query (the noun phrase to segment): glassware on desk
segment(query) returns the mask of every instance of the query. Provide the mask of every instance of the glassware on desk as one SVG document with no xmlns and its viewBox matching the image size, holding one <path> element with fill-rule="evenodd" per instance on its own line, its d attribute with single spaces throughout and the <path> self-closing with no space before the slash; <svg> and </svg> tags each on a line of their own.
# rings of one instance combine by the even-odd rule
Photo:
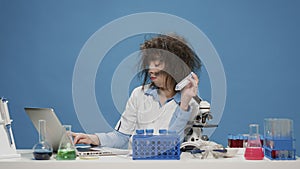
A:
<svg viewBox="0 0 300 169">
<path fill-rule="evenodd" d="M 46 139 L 46 121 L 44 120 L 39 120 L 39 141 L 38 143 L 34 145 L 33 150 L 33 155 L 36 160 L 49 160 L 52 155 L 53 151 L 52 145 L 47 142 Z"/>
<path fill-rule="evenodd" d="M 293 120 L 284 118 L 268 118 L 264 120 L 264 133 L 265 139 L 264 146 L 265 156 L 270 159 L 273 160 L 296 160 L 296 155 L 295 142 L 293 128 Z"/>
<path fill-rule="evenodd" d="M 264 157 L 264 153 L 262 147 L 259 131 L 259 125 L 257 124 L 250 124 L 249 127 L 250 130 L 249 133 L 247 144 L 244 156 L 246 160 L 262 160 Z"/>
<path fill-rule="evenodd" d="M 60 143 L 56 158 L 58 160 L 75 160 L 76 158 L 76 149 L 74 144 L 73 141 L 71 134 L 71 125 L 63 125 L 65 132 L 62 137 Z"/>
</svg>

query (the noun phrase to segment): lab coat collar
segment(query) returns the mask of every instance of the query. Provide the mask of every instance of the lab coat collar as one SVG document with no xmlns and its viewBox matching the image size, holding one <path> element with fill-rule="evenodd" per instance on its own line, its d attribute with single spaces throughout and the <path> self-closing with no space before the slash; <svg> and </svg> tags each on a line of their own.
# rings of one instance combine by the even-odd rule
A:
<svg viewBox="0 0 300 169">
<path fill-rule="evenodd" d="M 159 99 L 157 89 L 159 89 L 155 86 L 152 86 L 148 88 L 145 92 L 146 95 L 150 95 L 153 96 L 154 100 L 159 101 Z M 168 102 L 174 99 L 174 100 L 178 105 L 180 102 L 181 98 L 181 94 L 180 92 L 176 92 L 176 94 L 171 98 L 166 101 Z"/>
</svg>

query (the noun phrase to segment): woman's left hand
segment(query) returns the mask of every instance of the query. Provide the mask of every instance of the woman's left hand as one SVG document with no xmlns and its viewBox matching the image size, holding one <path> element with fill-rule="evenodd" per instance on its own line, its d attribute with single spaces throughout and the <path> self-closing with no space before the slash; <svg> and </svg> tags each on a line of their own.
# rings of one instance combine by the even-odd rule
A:
<svg viewBox="0 0 300 169">
<path fill-rule="evenodd" d="M 192 78 L 189 78 L 190 83 L 184 87 L 181 91 L 181 101 L 180 106 L 183 110 L 187 111 L 189 107 L 189 103 L 192 98 L 198 94 L 198 86 L 199 80 L 196 74 L 194 73 L 192 73 Z"/>
</svg>

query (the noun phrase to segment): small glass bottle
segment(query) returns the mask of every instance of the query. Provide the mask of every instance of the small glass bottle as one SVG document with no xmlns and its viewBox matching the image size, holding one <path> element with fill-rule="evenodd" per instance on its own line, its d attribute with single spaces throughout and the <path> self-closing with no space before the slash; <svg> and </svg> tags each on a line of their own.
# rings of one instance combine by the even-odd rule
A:
<svg viewBox="0 0 300 169">
<path fill-rule="evenodd" d="M 257 124 L 250 124 L 249 127 L 250 130 L 249 133 L 247 144 L 244 156 L 246 160 L 262 160 L 264 157 L 264 153 L 262 147 L 259 131 L 259 125 Z"/>
<path fill-rule="evenodd" d="M 53 151 L 52 145 L 47 142 L 46 139 L 46 121 L 44 120 L 39 120 L 39 141 L 38 143 L 34 145 L 33 149 L 33 153 L 34 159 L 39 160 L 49 160 L 52 155 Z"/>
<path fill-rule="evenodd" d="M 65 132 L 62 136 L 59 147 L 56 158 L 58 160 L 75 160 L 76 158 L 76 149 L 74 144 L 73 141 L 71 134 L 71 125 L 63 125 Z"/>
</svg>

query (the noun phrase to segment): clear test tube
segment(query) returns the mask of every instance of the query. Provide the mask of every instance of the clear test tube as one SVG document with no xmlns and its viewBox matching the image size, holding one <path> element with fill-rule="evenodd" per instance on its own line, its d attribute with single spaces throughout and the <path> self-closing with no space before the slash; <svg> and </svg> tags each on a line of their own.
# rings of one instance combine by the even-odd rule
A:
<svg viewBox="0 0 300 169">
<path fill-rule="evenodd" d="M 281 118 L 268 118 L 264 120 L 264 134 L 265 138 L 272 138 L 270 139 L 279 138 L 293 138 L 293 122 L 291 119 Z"/>
</svg>

